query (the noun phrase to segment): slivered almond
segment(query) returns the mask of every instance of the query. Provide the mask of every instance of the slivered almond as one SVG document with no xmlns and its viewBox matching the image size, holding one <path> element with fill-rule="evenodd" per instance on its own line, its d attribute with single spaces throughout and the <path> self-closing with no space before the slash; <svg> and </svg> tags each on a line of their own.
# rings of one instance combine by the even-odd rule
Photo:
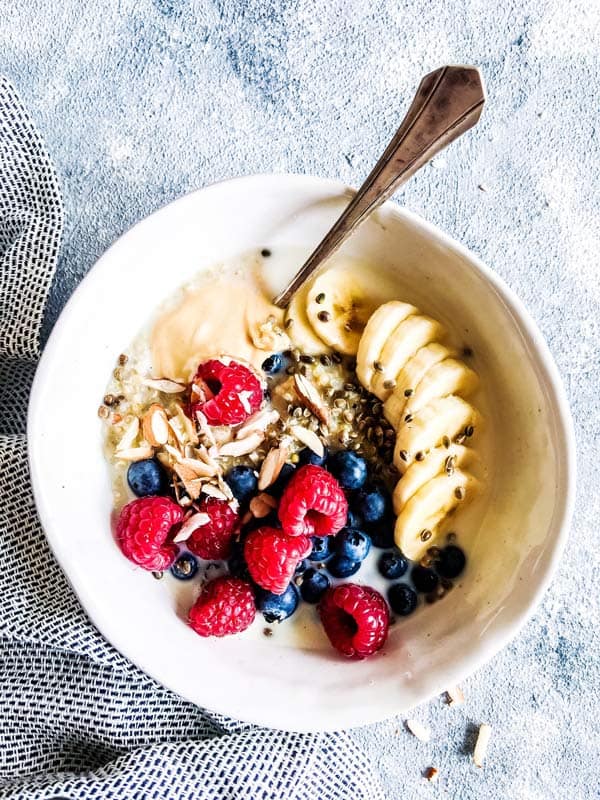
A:
<svg viewBox="0 0 600 800">
<path fill-rule="evenodd" d="M 152 404 L 143 417 L 142 422 L 142 428 L 144 437 L 150 445 L 154 446 L 165 445 L 169 437 L 169 427 L 166 413 L 163 407 L 159 404 Z"/>
<path fill-rule="evenodd" d="M 187 466 L 179 463 L 176 463 L 173 468 L 181 480 L 189 496 L 194 500 L 200 496 L 202 489 L 202 479 L 198 477 L 194 471 Z"/>
<path fill-rule="evenodd" d="M 253 432 L 265 431 L 268 427 L 279 419 L 279 413 L 275 410 L 264 409 L 264 410 L 256 412 L 246 420 L 246 421 L 236 432 L 235 439 L 243 438 Z"/>
<path fill-rule="evenodd" d="M 158 391 L 168 394 L 176 394 L 185 391 L 187 385 L 165 378 L 145 378 L 140 382 L 144 385 L 157 390 Z"/>
<path fill-rule="evenodd" d="M 214 467 L 217 471 L 219 468 L 217 461 L 210 456 L 208 451 L 205 446 L 201 445 L 195 450 L 198 457 L 205 463 L 209 466 Z"/>
<path fill-rule="evenodd" d="M 198 436 L 193 422 L 185 413 L 180 405 L 176 404 L 176 413 L 169 419 L 169 423 L 180 443 L 189 443 L 193 445 L 198 444 Z"/>
<path fill-rule="evenodd" d="M 242 439 L 226 443 L 219 447 L 219 456 L 230 456 L 235 457 L 248 454 L 255 450 L 260 445 L 264 439 L 264 434 L 256 432 Z"/>
<path fill-rule="evenodd" d="M 480 768 L 482 767 L 485 759 L 489 742 L 491 735 L 491 726 L 487 724 L 481 724 L 479 730 L 478 737 L 474 748 L 473 759 L 476 766 Z"/>
<path fill-rule="evenodd" d="M 183 522 L 177 534 L 172 540 L 176 543 L 183 542 L 187 540 L 193 532 L 196 529 L 210 522 L 210 516 L 202 511 L 191 515 Z"/>
<path fill-rule="evenodd" d="M 234 439 L 234 434 L 232 428 L 228 426 L 214 426 L 212 429 L 213 438 L 217 446 L 230 442 Z"/>
<path fill-rule="evenodd" d="M 196 417 L 200 431 L 201 435 L 205 438 L 210 445 L 215 445 L 216 443 L 212 430 L 208 423 L 206 416 L 200 410 L 196 410 Z"/>
<path fill-rule="evenodd" d="M 239 503 L 235 498 L 229 486 L 222 476 L 222 472 L 216 476 L 216 480 L 219 487 L 228 500 L 235 505 L 234 511 L 239 509 Z"/>
<path fill-rule="evenodd" d="M 261 467 L 258 480 L 258 487 L 261 491 L 269 487 L 276 481 L 289 454 L 288 448 L 281 446 L 280 447 L 271 449 L 267 454 Z"/>
<path fill-rule="evenodd" d="M 117 451 L 130 449 L 133 445 L 138 435 L 140 427 L 139 419 L 136 417 L 127 425 L 121 438 L 117 446 Z"/>
<path fill-rule="evenodd" d="M 116 451 L 115 456 L 120 459 L 128 461 L 137 461 L 147 459 L 153 457 L 153 448 L 148 446 L 142 446 L 140 447 L 132 448 Z"/>
<path fill-rule="evenodd" d="M 429 742 L 431 737 L 431 733 L 430 729 L 417 720 L 411 719 L 407 719 L 405 723 L 408 729 L 415 737 L 424 742 Z"/>
<path fill-rule="evenodd" d="M 295 426 L 291 428 L 291 432 L 298 441 L 305 445 L 321 458 L 324 456 L 324 447 L 323 443 L 316 433 L 308 429 L 301 426 Z"/>
<path fill-rule="evenodd" d="M 266 493 L 261 493 L 255 497 L 250 501 L 249 508 L 250 511 L 255 518 L 265 518 L 271 511 L 277 507 L 277 503 L 276 499 Z"/>
<path fill-rule="evenodd" d="M 216 468 L 207 465 L 203 460 L 183 457 L 180 461 L 182 465 L 189 468 L 194 472 L 196 477 L 213 477 L 216 473 Z"/>
<path fill-rule="evenodd" d="M 205 483 L 203 486 L 203 493 L 211 497 L 222 500 L 228 500 L 228 498 L 223 491 L 212 483 Z"/>
<path fill-rule="evenodd" d="M 317 388 L 305 377 L 299 374 L 294 374 L 294 387 L 297 394 L 302 403 L 325 425 L 329 425 L 330 418 L 329 409 L 324 403 L 322 398 Z"/>
<path fill-rule="evenodd" d="M 451 706 L 463 704 L 465 700 L 464 694 L 459 686 L 454 686 L 449 688 L 446 692 L 448 699 L 448 705 Z"/>
</svg>

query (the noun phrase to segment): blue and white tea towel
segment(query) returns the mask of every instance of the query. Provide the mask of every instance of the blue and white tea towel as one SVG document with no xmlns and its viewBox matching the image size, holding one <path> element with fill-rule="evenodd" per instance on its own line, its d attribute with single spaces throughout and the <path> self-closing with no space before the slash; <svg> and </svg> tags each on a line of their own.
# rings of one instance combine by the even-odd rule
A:
<svg viewBox="0 0 600 800">
<path fill-rule="evenodd" d="M 39 328 L 60 245 L 63 213 L 58 181 L 44 145 L 9 81 L 0 79 L 0 799 L 89 798 L 208 800 L 219 798 L 254 800 L 376 800 L 385 797 L 363 753 L 347 734 L 289 734 L 243 725 L 196 708 L 153 681 L 112 648 L 88 620 L 49 551 L 36 514 L 28 475 L 25 422 L 29 390 L 39 354 Z"/>
</svg>

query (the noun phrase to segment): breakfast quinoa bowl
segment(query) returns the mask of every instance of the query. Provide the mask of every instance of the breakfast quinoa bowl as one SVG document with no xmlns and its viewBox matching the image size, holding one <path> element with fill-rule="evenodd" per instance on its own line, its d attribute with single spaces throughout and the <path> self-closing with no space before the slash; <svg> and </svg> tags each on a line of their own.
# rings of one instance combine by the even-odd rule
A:
<svg viewBox="0 0 600 800">
<path fill-rule="evenodd" d="M 318 647 L 327 641 L 343 656 L 360 660 L 383 649 L 389 633 L 422 606 L 437 603 L 458 584 L 468 566 L 466 547 L 489 481 L 484 420 L 486 403 L 472 349 L 453 331 L 395 295 L 397 291 L 371 268 L 351 259 L 336 260 L 296 293 L 285 312 L 272 304 L 263 283 L 263 268 L 273 253 L 263 247 L 232 264 L 215 266 L 181 288 L 160 308 L 129 348 L 116 355 L 114 369 L 98 412 L 105 425 L 104 450 L 110 467 L 114 504 L 114 536 L 124 556 L 159 580 L 166 580 L 177 596 L 181 619 L 201 636 L 258 635 Z"/>
</svg>

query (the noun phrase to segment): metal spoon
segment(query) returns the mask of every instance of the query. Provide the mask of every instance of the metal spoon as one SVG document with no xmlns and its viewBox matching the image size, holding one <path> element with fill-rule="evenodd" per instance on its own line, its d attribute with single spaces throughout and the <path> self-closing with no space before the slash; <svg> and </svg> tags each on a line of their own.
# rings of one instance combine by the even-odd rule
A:
<svg viewBox="0 0 600 800">
<path fill-rule="evenodd" d="M 287 307 L 292 296 L 317 268 L 335 252 L 372 211 L 388 198 L 419 169 L 446 146 L 476 124 L 480 117 L 485 100 L 485 91 L 482 77 L 477 67 L 463 66 L 446 66 L 424 76 L 407 114 L 396 133 L 371 172 L 350 203 L 286 288 L 275 298 L 274 303 L 281 308 Z"/>
</svg>

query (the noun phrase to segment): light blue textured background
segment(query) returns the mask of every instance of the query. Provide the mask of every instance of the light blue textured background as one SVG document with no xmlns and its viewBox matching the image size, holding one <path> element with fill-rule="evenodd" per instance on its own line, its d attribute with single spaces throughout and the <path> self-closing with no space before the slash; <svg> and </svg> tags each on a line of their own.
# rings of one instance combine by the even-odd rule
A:
<svg viewBox="0 0 600 800">
<path fill-rule="evenodd" d="M 600 420 L 600 194 L 598 190 L 600 58 L 600 4 L 595 0 L 526 0 L 522 2 L 407 0 L 306 0 L 185 2 L 181 0 L 61 0 L 0 1 L 0 69 L 14 80 L 45 138 L 62 182 L 67 212 L 65 243 L 46 318 L 48 332 L 70 292 L 107 246 L 136 220 L 185 192 L 222 178 L 255 172 L 288 171 L 336 177 L 357 186 L 396 127 L 422 74 L 444 63 L 475 63 L 483 68 L 490 96 L 479 128 L 445 152 L 407 187 L 400 200 L 471 247 L 518 292 L 543 330 L 562 372 L 575 416 L 579 453 L 579 501 L 564 562 L 540 609 L 515 642 L 464 685 L 468 703 L 452 710 L 436 699 L 414 713 L 434 730 L 429 746 L 409 736 L 399 720 L 359 730 L 356 735 L 373 756 L 391 798 L 503 798 L 537 800 L 600 797 L 599 730 L 600 653 L 598 592 Z M 486 769 L 478 771 L 470 761 L 474 727 L 483 720 L 494 727 Z M 440 770 L 441 780 L 435 787 L 423 782 L 422 771 L 432 764 Z"/>
</svg>

